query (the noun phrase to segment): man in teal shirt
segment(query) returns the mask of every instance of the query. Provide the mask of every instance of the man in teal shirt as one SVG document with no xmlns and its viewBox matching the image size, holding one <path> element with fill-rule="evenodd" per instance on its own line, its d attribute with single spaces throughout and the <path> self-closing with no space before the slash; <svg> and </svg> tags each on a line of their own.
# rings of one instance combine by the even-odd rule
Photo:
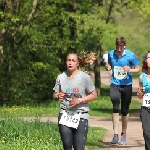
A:
<svg viewBox="0 0 150 150">
<path fill-rule="evenodd" d="M 105 66 L 107 71 L 111 71 L 112 73 L 110 81 L 111 82 L 110 89 L 110 95 L 113 106 L 113 112 L 112 117 L 114 134 L 111 144 L 116 144 L 125 145 L 126 143 L 126 136 L 127 124 L 129 116 L 128 109 L 129 111 L 129 106 L 131 102 L 132 94 L 132 73 L 138 73 L 140 72 L 139 61 L 136 56 L 133 52 L 125 48 L 126 46 L 126 39 L 123 37 L 119 37 L 117 38 L 116 39 L 116 49 L 114 50 L 109 51 L 108 56 L 108 62 Z M 120 141 L 119 140 L 118 130 L 119 126 L 119 107 L 120 103 L 121 101 L 121 106 L 122 124 L 122 131 Z"/>
</svg>

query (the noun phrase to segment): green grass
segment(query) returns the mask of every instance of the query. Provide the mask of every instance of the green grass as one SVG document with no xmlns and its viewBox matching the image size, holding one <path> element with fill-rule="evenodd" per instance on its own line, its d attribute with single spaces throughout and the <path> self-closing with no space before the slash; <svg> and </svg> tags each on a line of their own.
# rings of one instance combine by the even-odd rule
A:
<svg viewBox="0 0 150 150">
<path fill-rule="evenodd" d="M 58 131 L 58 126 L 55 124 L 47 122 L 40 122 L 38 119 L 39 118 L 43 116 L 49 117 L 56 116 L 58 115 L 60 102 L 56 101 L 52 101 L 48 104 L 44 104 L 35 106 L 30 106 L 20 107 L 16 106 L 10 107 L 4 107 L 0 108 L 1 119 L 0 124 L 0 144 L 1 150 L 42 150 L 62 150 L 62 145 Z M 109 86 L 103 85 L 102 84 L 101 92 L 101 96 L 98 97 L 97 100 L 93 101 L 89 103 L 90 111 L 90 116 L 109 117 L 110 119 L 112 112 L 112 104 L 109 95 Z M 86 146 L 87 146 L 89 150 L 97 150 L 103 145 L 102 141 L 106 133 L 106 130 L 102 128 L 94 127 L 89 127 L 88 140 L 87 138 Z M 140 103 L 136 101 L 132 101 L 129 112 L 131 117 L 138 116 L 139 116 L 140 107 L 141 105 Z M 35 122 L 30 122 L 24 121 L 20 119 L 16 119 L 16 118 L 23 117 L 32 117 L 37 117 L 37 119 Z"/>
<path fill-rule="evenodd" d="M 1 118 L 6 117 L 12 117 L 10 116 L 19 117 L 39 117 L 46 116 L 50 117 L 53 116 L 57 116 L 59 111 L 59 104 L 61 103 L 54 101 L 52 101 L 48 104 L 43 104 L 35 106 L 22 106 L 4 107 L 0 108 L 0 112 L 1 116 L 0 116 Z"/>
<path fill-rule="evenodd" d="M 60 103 L 55 101 L 52 101 L 52 102 L 46 105 L 46 104 L 41 105 L 37 106 L 31 106 L 21 107 L 16 106 L 10 107 L 4 107 L 0 108 L 0 110 L 1 118 L 6 117 L 12 117 L 10 116 L 19 117 L 50 117 L 54 116 L 54 117 L 58 116 L 59 108 Z M 89 114 L 92 116 L 106 117 L 110 117 L 112 113 L 112 104 L 109 96 L 99 96 L 97 99 L 89 103 L 90 110 Z M 130 107 L 131 114 L 129 115 L 133 116 L 137 113 L 140 108 L 140 103 L 136 101 L 132 101 Z M 106 88 L 104 88 L 103 90 L 102 88 L 102 93 L 108 92 L 110 91 Z"/>
<path fill-rule="evenodd" d="M 141 72 L 137 74 L 132 74 L 132 78 L 135 79 L 139 79 L 139 76 L 143 73 Z"/>
<path fill-rule="evenodd" d="M 112 113 L 112 105 L 111 100 L 109 96 L 109 86 L 102 84 L 101 87 L 102 85 L 101 92 L 101 96 L 98 97 L 97 100 L 93 101 L 89 103 L 90 110 L 89 114 L 92 116 L 107 117 L 111 117 Z M 141 103 L 140 103 L 137 101 L 132 100 L 130 106 L 129 112 L 131 117 L 134 117 L 139 116 L 139 112 L 141 107 Z"/>
<path fill-rule="evenodd" d="M 62 146 L 58 132 L 58 128 L 57 125 L 50 123 L 39 122 L 38 120 L 34 122 L 26 122 L 22 120 L 18 119 L 10 118 L 5 118 L 5 120 L 0 121 L 0 129 L 1 127 L 0 134 L 0 149 L 3 150 L 44 150 L 61 150 L 62 148 Z"/>
<path fill-rule="evenodd" d="M 105 66 L 100 66 L 100 71 L 106 71 Z"/>
<path fill-rule="evenodd" d="M 0 134 L 0 150 L 50 150 L 63 150 L 62 145 L 60 138 L 58 127 L 56 124 L 49 122 L 40 122 L 38 119 L 33 122 L 25 121 L 22 119 L 11 117 L 7 118 L 2 118 L 4 119 L 0 121 L 0 129 L 1 127 Z M 93 127 L 89 127 L 88 140 L 87 138 L 86 146 L 87 146 L 89 150 L 97 150 L 103 145 L 102 140 L 103 139 L 106 132 L 106 130 L 101 128 Z"/>
</svg>

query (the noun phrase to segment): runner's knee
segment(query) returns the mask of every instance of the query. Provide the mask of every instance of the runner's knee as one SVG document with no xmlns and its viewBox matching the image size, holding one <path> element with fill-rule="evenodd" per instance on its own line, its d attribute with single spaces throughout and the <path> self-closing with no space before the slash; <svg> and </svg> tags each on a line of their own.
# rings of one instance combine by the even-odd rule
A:
<svg viewBox="0 0 150 150">
<path fill-rule="evenodd" d="M 113 109 L 113 113 L 119 113 L 119 109 Z"/>
<path fill-rule="evenodd" d="M 119 113 L 119 101 L 114 101 L 113 104 L 113 113 Z"/>
<path fill-rule="evenodd" d="M 129 111 L 125 111 L 121 110 L 121 115 L 123 116 L 127 116 L 128 112 Z"/>
</svg>

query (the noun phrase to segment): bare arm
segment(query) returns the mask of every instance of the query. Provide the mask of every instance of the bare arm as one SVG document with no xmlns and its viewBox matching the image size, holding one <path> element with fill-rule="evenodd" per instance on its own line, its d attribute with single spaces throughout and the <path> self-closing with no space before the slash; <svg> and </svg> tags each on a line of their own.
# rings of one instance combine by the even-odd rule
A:
<svg viewBox="0 0 150 150">
<path fill-rule="evenodd" d="M 80 98 L 82 104 L 83 103 L 87 103 L 91 101 L 96 99 L 97 97 L 97 93 L 95 89 L 94 91 L 90 92 L 89 95 L 86 96 L 82 98 Z"/>
<path fill-rule="evenodd" d="M 127 72 L 135 73 L 139 73 L 140 72 L 140 68 L 139 65 L 138 65 L 133 68 L 128 67 L 130 66 L 124 66 L 124 70 Z"/>
<path fill-rule="evenodd" d="M 105 66 L 107 72 L 108 70 L 109 77 L 111 77 L 112 73 L 112 69 L 110 64 L 106 63 Z"/>
<path fill-rule="evenodd" d="M 90 92 L 89 95 L 86 96 L 81 98 L 72 98 L 72 100 L 70 100 L 70 104 L 72 107 L 77 105 L 78 104 L 83 103 L 87 103 L 91 101 L 96 99 L 97 97 L 97 93 L 95 89 L 94 91 Z"/>
<path fill-rule="evenodd" d="M 140 72 L 140 68 L 138 64 L 137 66 L 136 66 L 132 69 L 130 69 L 130 72 L 133 73 L 139 73 Z"/>
<path fill-rule="evenodd" d="M 139 85 L 137 95 L 140 100 L 143 98 L 144 90 L 144 88 L 143 88 L 141 80 L 142 76 L 140 74 L 139 81 Z"/>
</svg>

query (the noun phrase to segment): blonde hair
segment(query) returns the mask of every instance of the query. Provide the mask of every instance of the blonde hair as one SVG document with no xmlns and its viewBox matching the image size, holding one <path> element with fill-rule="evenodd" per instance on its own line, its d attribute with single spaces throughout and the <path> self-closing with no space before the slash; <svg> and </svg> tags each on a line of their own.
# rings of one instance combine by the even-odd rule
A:
<svg viewBox="0 0 150 150">
<path fill-rule="evenodd" d="M 96 54 L 97 53 L 91 52 L 90 53 L 83 51 L 82 50 L 78 56 L 79 62 L 79 69 L 89 74 L 89 71 L 88 66 L 93 64 L 95 61 L 97 57 Z"/>
<path fill-rule="evenodd" d="M 96 59 L 96 53 L 92 52 L 89 53 L 84 51 L 81 51 L 79 54 L 72 52 L 67 55 L 68 58 L 68 55 L 72 54 L 76 55 L 79 62 L 79 64 L 78 69 L 83 71 L 87 73 L 88 75 L 89 73 L 89 65 L 92 65 Z"/>
</svg>

